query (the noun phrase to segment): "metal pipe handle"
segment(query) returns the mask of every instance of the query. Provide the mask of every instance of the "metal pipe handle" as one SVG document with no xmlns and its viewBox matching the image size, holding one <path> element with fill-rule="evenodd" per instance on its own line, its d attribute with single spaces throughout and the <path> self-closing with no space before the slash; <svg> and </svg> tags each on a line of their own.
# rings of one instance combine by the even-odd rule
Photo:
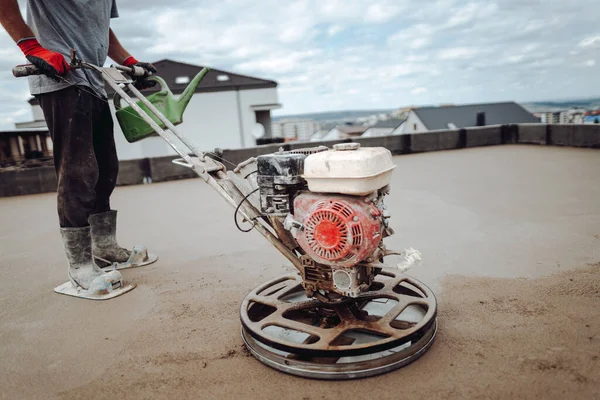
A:
<svg viewBox="0 0 600 400">
<path fill-rule="evenodd" d="M 25 65 L 21 65 L 15 66 L 12 70 L 13 76 L 17 78 L 43 74 L 43 72 L 34 65 L 32 64 L 23 64 Z"/>
<path fill-rule="evenodd" d="M 179 165 L 184 167 L 193 169 L 194 167 L 194 165 L 187 162 L 182 158 L 179 158 L 177 159 L 172 160 L 173 165 L 174 164 Z"/>
</svg>

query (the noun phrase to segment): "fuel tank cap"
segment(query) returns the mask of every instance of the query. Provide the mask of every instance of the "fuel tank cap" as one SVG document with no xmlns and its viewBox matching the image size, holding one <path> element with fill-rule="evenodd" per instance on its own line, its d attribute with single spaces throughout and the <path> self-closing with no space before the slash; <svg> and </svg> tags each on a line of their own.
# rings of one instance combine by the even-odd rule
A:
<svg viewBox="0 0 600 400">
<path fill-rule="evenodd" d="M 360 143 L 352 142 L 350 143 L 343 143 L 335 144 L 332 146 L 333 150 L 337 151 L 341 151 L 356 150 L 360 148 Z"/>
</svg>

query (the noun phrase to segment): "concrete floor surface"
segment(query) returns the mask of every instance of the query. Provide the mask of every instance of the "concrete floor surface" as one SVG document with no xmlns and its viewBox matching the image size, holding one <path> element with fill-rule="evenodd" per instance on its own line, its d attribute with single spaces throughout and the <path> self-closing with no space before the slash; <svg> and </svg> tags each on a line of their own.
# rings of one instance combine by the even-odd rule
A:
<svg viewBox="0 0 600 400">
<path fill-rule="evenodd" d="M 66 280 L 67 267 L 57 227 L 54 194 L 0 198 L 0 399 L 195 398 L 325 399 L 368 398 L 600 398 L 600 153 L 596 150 L 533 146 L 503 146 L 398 156 L 388 205 L 396 235 L 386 240 L 389 248 L 413 247 L 423 252 L 424 263 L 408 273 L 430 285 L 439 300 L 439 339 L 423 357 L 408 367 L 378 377 L 346 382 L 325 382 L 292 377 L 268 368 L 250 356 L 241 343 L 238 309 L 245 294 L 262 282 L 293 270 L 258 233 L 241 234 L 233 225 L 233 210 L 199 179 L 117 188 L 111 205 L 119 211 L 119 242 L 127 247 L 141 242 L 161 258 L 152 266 L 122 271 L 125 278 L 139 286 L 128 294 L 106 302 L 82 300 L 56 294 L 51 289 Z"/>
</svg>

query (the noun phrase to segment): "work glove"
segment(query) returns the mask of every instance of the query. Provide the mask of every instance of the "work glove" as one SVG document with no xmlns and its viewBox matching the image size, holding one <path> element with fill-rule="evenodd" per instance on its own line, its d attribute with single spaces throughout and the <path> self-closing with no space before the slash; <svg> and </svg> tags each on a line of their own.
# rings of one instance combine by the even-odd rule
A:
<svg viewBox="0 0 600 400">
<path fill-rule="evenodd" d="M 138 77 L 134 77 L 134 86 L 139 90 L 140 90 L 156 86 L 154 85 L 158 82 L 145 79 L 152 74 L 156 74 L 157 72 L 156 68 L 150 63 L 140 62 L 132 56 L 131 56 L 123 61 L 122 65 L 129 67 L 134 66 L 141 67 L 145 72 L 144 76 Z"/>
<path fill-rule="evenodd" d="M 24 38 L 18 41 L 17 44 L 25 55 L 28 61 L 34 65 L 42 72 L 49 77 L 53 77 L 65 75 L 70 71 L 69 65 L 62 54 L 43 48 L 35 37 L 31 38 Z"/>
</svg>

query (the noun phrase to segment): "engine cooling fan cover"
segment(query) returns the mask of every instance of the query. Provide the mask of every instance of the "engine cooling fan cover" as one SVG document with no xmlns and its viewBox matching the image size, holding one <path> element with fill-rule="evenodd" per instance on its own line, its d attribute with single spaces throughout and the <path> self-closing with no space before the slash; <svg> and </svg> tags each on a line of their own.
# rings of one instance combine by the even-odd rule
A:
<svg viewBox="0 0 600 400">
<path fill-rule="evenodd" d="M 363 260 L 374 252 L 381 240 L 382 232 L 381 213 L 373 204 L 365 202 L 362 197 L 344 196 L 327 196 L 310 193 L 302 193 L 295 198 L 294 205 L 294 216 L 297 221 L 303 223 L 304 229 L 297 234 L 298 245 L 312 258 L 319 263 L 341 267 L 350 267 Z"/>
</svg>

